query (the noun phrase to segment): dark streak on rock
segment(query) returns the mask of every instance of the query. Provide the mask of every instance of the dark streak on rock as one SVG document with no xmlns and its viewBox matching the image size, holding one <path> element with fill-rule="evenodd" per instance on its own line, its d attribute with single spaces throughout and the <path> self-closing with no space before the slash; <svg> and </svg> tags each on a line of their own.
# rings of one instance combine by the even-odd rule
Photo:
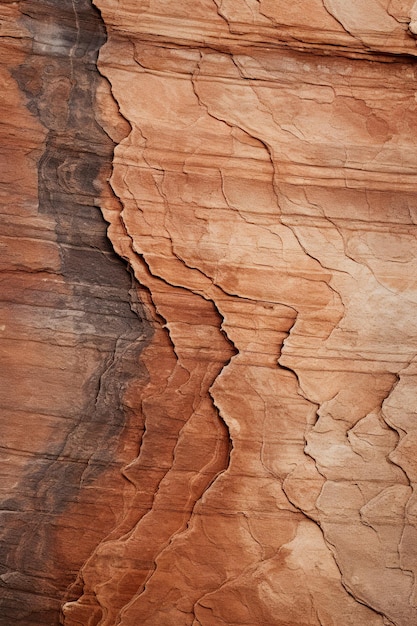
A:
<svg viewBox="0 0 417 626">
<path fill-rule="evenodd" d="M 115 254 L 106 236 L 106 225 L 94 199 L 99 193 L 94 181 L 105 180 L 110 171 L 114 145 L 97 123 L 94 114 L 94 99 L 99 77 L 96 65 L 98 50 L 105 40 L 104 28 L 99 14 L 89 0 L 29 0 L 19 3 L 25 24 L 33 37 L 33 51 L 14 76 L 28 98 L 28 107 L 48 130 L 46 146 L 39 163 L 39 210 L 54 219 L 56 239 L 61 259 L 61 273 L 68 286 L 68 295 L 56 294 L 55 307 L 73 313 L 72 331 L 77 338 L 78 351 L 95 351 L 98 365 L 84 384 L 84 389 L 65 390 L 74 394 L 74 409 L 67 426 L 62 428 L 62 439 L 59 443 L 45 442 L 45 450 L 36 458 L 29 459 L 24 478 L 16 491 L 18 495 L 1 504 L 5 519 L 4 531 L 0 533 L 0 573 L 6 575 L 0 586 L 0 626 L 25 625 L 53 626 L 59 623 L 59 610 L 67 588 L 77 577 L 55 546 L 60 514 L 76 501 L 83 487 L 90 485 L 112 465 L 114 452 L 125 427 L 126 413 L 123 406 L 123 391 L 128 381 L 145 374 L 138 371 L 138 356 L 151 335 L 149 324 L 143 320 L 141 306 L 131 303 L 132 280 L 123 262 Z M 84 510 L 86 523 L 91 525 L 91 547 L 97 544 L 111 528 L 101 528 L 88 510 Z M 67 549 L 78 541 L 77 530 L 66 529 Z"/>
</svg>

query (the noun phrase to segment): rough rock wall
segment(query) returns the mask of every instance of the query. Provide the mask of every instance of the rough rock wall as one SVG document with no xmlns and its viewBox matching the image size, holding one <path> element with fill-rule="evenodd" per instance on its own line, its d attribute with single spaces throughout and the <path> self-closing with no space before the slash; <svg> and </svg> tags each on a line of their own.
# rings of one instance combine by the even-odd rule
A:
<svg viewBox="0 0 417 626">
<path fill-rule="evenodd" d="M 415 456 L 415 396 L 417 343 L 416 230 L 417 217 L 416 52 L 417 11 L 409 0 L 310 0 L 302 2 L 282 0 L 96 0 L 109 37 L 100 53 L 99 68 L 111 85 L 82 77 L 94 100 L 79 102 L 80 128 L 93 127 L 86 145 L 107 158 L 113 147 L 83 115 L 93 109 L 101 127 L 116 142 L 110 190 L 102 183 L 100 201 L 114 249 L 127 261 L 142 289 L 148 326 L 129 320 L 128 375 L 133 377 L 122 403 L 131 410 L 119 414 L 113 400 L 127 372 L 108 365 L 124 331 L 114 331 L 107 354 L 95 329 L 100 354 L 89 368 L 73 367 L 67 376 L 82 378 L 85 424 L 75 439 L 119 441 L 125 448 L 87 444 L 81 458 L 94 473 L 83 491 L 77 474 L 70 497 L 56 468 L 73 467 L 75 445 L 55 459 L 27 455 L 17 446 L 21 475 L 17 484 L 20 532 L 10 523 L 17 549 L 10 551 L 10 570 L 3 577 L 11 617 L 21 580 L 57 579 L 54 609 L 83 563 L 77 580 L 65 597 L 62 621 L 67 626 L 250 626 L 410 626 L 417 622 Z M 65 36 L 66 46 L 35 50 L 14 77 L 27 99 L 16 113 L 40 135 L 34 144 L 46 146 L 41 157 L 22 136 L 22 160 L 28 197 L 34 197 L 36 166 L 39 170 L 39 219 L 48 220 L 52 250 L 58 248 L 59 270 L 41 268 L 33 281 L 38 291 L 43 272 L 54 276 L 54 299 L 61 283 L 73 299 L 78 283 L 85 281 L 90 294 L 98 266 L 83 280 L 84 260 L 66 272 L 66 237 L 75 230 L 53 209 L 65 194 L 54 187 L 53 169 L 61 182 L 71 180 L 71 203 L 77 186 L 76 166 L 48 168 L 54 145 L 74 147 L 73 120 L 64 125 L 62 144 L 45 118 L 41 92 L 33 94 L 24 70 L 32 59 L 65 55 L 71 72 L 78 54 L 80 14 L 75 11 L 75 40 Z M 79 196 L 91 198 L 91 185 L 105 165 L 90 168 Z M 91 413 L 97 394 L 97 378 L 107 383 L 104 404 Z M 28 612 L 25 623 L 53 623 L 52 612 L 43 620 Z M 55 438 L 72 442 L 61 427 L 54 426 Z M 33 365 L 20 379 L 27 386 L 32 380 Z M 137 362 L 136 351 L 150 334 L 154 332 Z M 33 19 L 34 2 L 19 6 Z M 40 549 L 52 543 L 59 550 L 50 556 Z M 110 285 L 120 287 L 126 279 L 113 276 Z M 47 465 L 40 480 L 33 464 Z M 36 42 L 34 21 L 24 24 Z M 45 46 L 48 19 L 38 39 Z M 56 75 L 56 89 L 71 89 Z M 60 308 L 71 309 L 74 301 L 66 298 Z M 71 7 L 87 9 L 87 2 L 74 2 Z M 44 2 L 46 16 L 57 7 Z M 75 543 L 76 562 L 68 557 Z M 120 415 L 130 418 L 123 430 Z M 109 301 L 100 283 L 101 300 Z"/>
<path fill-rule="evenodd" d="M 124 493 L 129 487 L 119 471 L 137 455 L 142 427 L 138 395 L 132 391 L 146 382 L 146 370 L 138 363 L 138 355 L 152 333 L 137 298 L 137 291 L 123 262 L 115 254 L 106 236 L 106 226 L 96 200 L 110 172 L 114 145 L 97 121 L 98 85 L 105 83 L 96 70 L 97 51 L 105 40 L 105 32 L 97 10 L 88 1 L 41 0 L 2 4 L 0 11 L 2 19 L 0 57 L 2 81 L 1 100 L 1 154 L 0 367 L 1 522 L 0 529 L 0 625 L 5 626 L 58 625 L 60 609 L 66 598 L 78 598 L 82 588 L 76 581 L 78 571 L 97 544 L 120 519 Z"/>
</svg>

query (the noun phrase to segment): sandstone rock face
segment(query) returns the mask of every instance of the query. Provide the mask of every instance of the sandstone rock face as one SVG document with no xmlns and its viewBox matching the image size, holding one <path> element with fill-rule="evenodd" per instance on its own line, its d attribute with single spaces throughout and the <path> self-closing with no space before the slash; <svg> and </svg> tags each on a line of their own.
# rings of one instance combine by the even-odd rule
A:
<svg viewBox="0 0 417 626">
<path fill-rule="evenodd" d="M 4 265 L 5 390 L 4 526 L 3 623 L 56 624 L 60 613 L 65 626 L 410 626 L 417 623 L 416 482 L 417 268 L 416 9 L 409 0 L 312 0 L 290 3 L 279 0 L 95 0 L 109 37 L 98 58 L 102 81 L 93 73 L 97 49 L 104 41 L 98 14 L 88 2 L 45 2 L 6 3 L 2 9 L 8 28 L 2 67 L 8 84 L 5 107 L 13 105 L 3 150 L 11 169 L 6 182 L 10 255 Z M 127 263 L 136 280 L 131 289 L 127 273 L 106 244 L 93 203 L 101 206 L 113 248 Z M 105 184 L 112 159 L 111 190 Z M 16 12 L 26 16 L 16 27 Z"/>
<path fill-rule="evenodd" d="M 138 355 L 152 333 L 146 322 L 128 272 L 106 238 L 106 225 L 97 206 L 98 184 L 108 176 L 114 144 L 96 121 L 98 76 L 95 57 L 106 36 L 98 14 L 88 2 L 38 1 L 2 4 L 0 11 L 2 19 L 1 62 L 2 85 L 1 202 L 0 392 L 1 426 L 0 623 L 5 626 L 58 625 L 60 608 L 68 594 L 71 599 L 80 595 L 79 585 L 67 591 L 76 581 L 77 572 L 98 543 L 114 527 L 120 517 L 124 491 L 129 488 L 119 471 L 136 456 L 142 428 L 139 409 L 128 395 L 146 381 L 146 372 L 138 363 Z"/>
</svg>

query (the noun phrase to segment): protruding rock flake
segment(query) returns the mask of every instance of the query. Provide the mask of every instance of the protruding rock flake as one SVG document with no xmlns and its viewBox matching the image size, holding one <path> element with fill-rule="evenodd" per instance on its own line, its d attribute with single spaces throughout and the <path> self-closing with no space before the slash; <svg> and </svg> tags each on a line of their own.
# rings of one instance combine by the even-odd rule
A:
<svg viewBox="0 0 417 626">
<path fill-rule="evenodd" d="M 0 326 L 5 354 L 0 361 L 5 382 L 1 390 L 3 464 L 0 593 L 0 626 L 412 626 L 417 623 L 417 431 L 416 422 L 417 366 L 417 12 L 415 0 L 93 0 L 30 0 L 2 5 L 1 69 L 4 76 L 4 222 Z"/>
</svg>

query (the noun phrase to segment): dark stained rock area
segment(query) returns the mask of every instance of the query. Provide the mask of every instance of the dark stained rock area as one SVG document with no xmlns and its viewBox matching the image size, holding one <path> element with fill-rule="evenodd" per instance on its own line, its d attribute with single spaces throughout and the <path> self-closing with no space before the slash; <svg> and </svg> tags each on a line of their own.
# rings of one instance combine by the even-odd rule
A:
<svg viewBox="0 0 417 626">
<path fill-rule="evenodd" d="M 107 185 L 114 145 L 96 121 L 96 90 L 101 78 L 96 68 L 97 52 L 106 39 L 99 12 L 86 0 L 38 0 L 2 5 L 6 35 L 0 39 L 2 72 L 9 87 L 2 100 L 3 138 L 0 156 L 5 164 L 1 186 L 1 243 L 4 251 L 1 266 L 0 317 L 2 344 L 0 359 L 1 454 L 0 477 L 0 626 L 41 624 L 51 626 L 59 623 L 61 606 L 65 598 L 78 597 L 77 584 L 68 595 L 67 588 L 75 582 L 77 572 L 95 546 L 116 525 L 125 482 L 119 470 L 136 455 L 142 433 L 138 407 L 124 405 L 125 392 L 132 380 L 146 381 L 147 373 L 139 364 L 139 355 L 151 336 L 150 324 L 145 320 L 136 282 L 110 245 L 97 199 Z"/>
</svg>

